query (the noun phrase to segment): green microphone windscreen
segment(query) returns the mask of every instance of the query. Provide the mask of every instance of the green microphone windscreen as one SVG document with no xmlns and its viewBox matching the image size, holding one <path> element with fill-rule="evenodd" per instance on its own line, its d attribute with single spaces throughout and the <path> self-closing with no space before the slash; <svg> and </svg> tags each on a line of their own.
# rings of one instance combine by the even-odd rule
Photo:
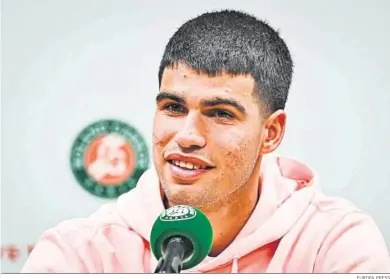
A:
<svg viewBox="0 0 390 279">
<path fill-rule="evenodd" d="M 171 238 L 176 236 L 181 237 L 192 245 L 192 249 L 184 256 L 183 263 L 183 270 L 191 268 L 199 264 L 210 252 L 213 240 L 213 234 L 211 225 L 207 217 L 197 208 L 185 205 L 178 205 L 169 208 L 162 213 L 156 220 L 152 228 L 150 239 L 150 243 L 152 252 L 157 259 L 161 258 L 166 245 Z"/>
</svg>

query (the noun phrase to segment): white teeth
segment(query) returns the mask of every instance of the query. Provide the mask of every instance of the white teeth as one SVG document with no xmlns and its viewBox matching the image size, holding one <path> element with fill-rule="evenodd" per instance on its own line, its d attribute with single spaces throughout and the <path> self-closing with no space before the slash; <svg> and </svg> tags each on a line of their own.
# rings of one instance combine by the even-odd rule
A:
<svg viewBox="0 0 390 279">
<path fill-rule="evenodd" d="M 193 170 L 191 169 L 206 169 L 206 166 L 195 165 L 195 164 L 189 162 L 173 160 L 172 163 L 177 166 L 179 166 L 183 168 L 189 169 Z"/>
</svg>

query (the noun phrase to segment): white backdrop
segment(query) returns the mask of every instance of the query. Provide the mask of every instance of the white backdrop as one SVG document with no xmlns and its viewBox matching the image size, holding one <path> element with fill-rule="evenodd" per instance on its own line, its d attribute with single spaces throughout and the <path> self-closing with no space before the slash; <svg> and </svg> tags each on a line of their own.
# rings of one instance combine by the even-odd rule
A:
<svg viewBox="0 0 390 279">
<path fill-rule="evenodd" d="M 278 152 L 301 159 L 317 170 L 325 193 L 346 197 L 373 215 L 390 246 L 390 228 L 388 213 L 390 209 L 390 84 L 389 80 L 390 51 L 390 1 L 282 1 L 278 0 L 256 1 L 198 1 L 62 0 L 2 0 L 2 159 L 1 232 L 3 272 L 19 272 L 27 255 L 27 244 L 33 244 L 44 230 L 66 219 L 86 216 L 108 201 L 93 196 L 79 186 L 70 171 L 69 152 L 74 139 L 85 126 L 94 121 L 109 117 L 123 120 L 136 127 L 145 137 L 150 148 L 155 95 L 158 90 L 157 72 L 161 56 L 166 43 L 175 30 L 186 20 L 206 11 L 223 8 L 234 8 L 246 11 L 265 19 L 281 32 L 292 52 L 296 67 L 288 108 L 289 115 L 287 135 Z M 10 260 L 7 248 L 11 244 L 20 250 L 14 262 Z"/>
</svg>

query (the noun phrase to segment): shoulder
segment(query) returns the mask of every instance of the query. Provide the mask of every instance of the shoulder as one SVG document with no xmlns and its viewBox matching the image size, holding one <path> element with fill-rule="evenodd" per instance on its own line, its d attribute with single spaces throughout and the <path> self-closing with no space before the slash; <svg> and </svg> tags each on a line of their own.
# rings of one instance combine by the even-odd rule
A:
<svg viewBox="0 0 390 279">
<path fill-rule="evenodd" d="M 144 248 L 145 244 L 142 238 L 135 232 L 127 227 L 118 213 L 116 204 L 106 204 L 97 211 L 88 217 L 68 220 L 61 223 L 47 230 L 42 234 L 28 258 L 22 271 L 24 273 L 44 273 L 48 272 L 53 273 L 67 272 L 80 273 L 101 273 L 107 268 L 102 260 L 115 255 L 117 256 L 124 255 L 129 251 L 141 251 L 129 258 L 137 262 L 139 256 Z M 109 268 L 107 272 L 113 272 Z"/>
<path fill-rule="evenodd" d="M 99 230 L 110 228 L 117 230 L 123 229 L 130 232 L 135 233 L 129 226 L 125 218 L 131 211 L 135 211 L 139 208 L 142 208 L 142 200 L 145 195 L 145 191 L 150 192 L 148 188 L 150 184 L 155 184 L 156 176 L 153 169 L 149 169 L 143 173 L 134 189 L 122 195 L 115 201 L 102 205 L 99 209 L 89 216 L 82 218 L 76 218 L 64 221 L 52 228 L 46 231 L 43 235 L 50 233 L 56 233 L 66 240 L 67 242 L 75 244 L 88 240 L 98 233 Z"/>
<path fill-rule="evenodd" d="M 386 243 L 380 230 L 372 216 L 368 213 L 346 199 L 335 197 L 328 197 L 322 194 L 318 194 L 311 204 L 315 207 L 319 228 L 323 227 L 323 236 L 316 262 L 316 269 L 320 272 L 343 272 L 347 273 L 354 272 L 378 272 L 389 271 L 390 267 L 390 259 Z"/>
<path fill-rule="evenodd" d="M 311 201 L 311 205 L 314 210 L 313 218 L 322 226 L 318 226 L 318 229 L 322 229 L 325 233 L 324 235 L 325 239 L 330 239 L 335 234 L 340 237 L 342 234 L 362 228 L 371 231 L 379 231 L 379 230 L 373 217 L 366 211 L 360 208 L 350 201 L 344 198 L 327 196 L 322 193 L 318 192 Z"/>
<path fill-rule="evenodd" d="M 336 225 L 337 223 L 346 218 L 353 216 L 358 216 L 361 218 L 371 218 L 368 212 L 363 210 L 350 201 L 344 198 L 338 197 L 331 197 L 324 194 L 318 191 L 311 202 L 311 205 L 314 209 L 317 214 L 322 220 L 326 224 L 332 226 Z"/>
<path fill-rule="evenodd" d="M 129 231 L 125 223 L 121 219 L 117 209 L 117 205 L 116 202 L 103 205 L 95 212 L 89 216 L 82 218 L 75 218 L 64 221 L 47 230 L 41 235 L 40 240 L 41 241 L 45 239 L 57 240 L 67 244 L 73 248 L 77 248 L 90 241 L 102 230 L 109 230 L 113 229 L 118 230 Z"/>
</svg>

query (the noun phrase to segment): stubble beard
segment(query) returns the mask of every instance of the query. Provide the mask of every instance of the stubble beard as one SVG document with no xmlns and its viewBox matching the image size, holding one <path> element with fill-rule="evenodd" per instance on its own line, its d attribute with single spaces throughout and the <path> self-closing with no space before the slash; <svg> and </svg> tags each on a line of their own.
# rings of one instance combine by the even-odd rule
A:
<svg viewBox="0 0 390 279">
<path fill-rule="evenodd" d="M 161 185 L 163 189 L 165 194 L 165 198 L 169 207 L 176 205 L 186 205 L 195 207 L 205 212 L 213 212 L 217 211 L 221 208 L 229 204 L 233 204 L 240 200 L 241 195 L 239 194 L 246 190 L 249 181 L 253 174 L 253 168 L 249 175 L 241 175 L 240 179 L 236 179 L 235 184 L 237 185 L 231 189 L 227 192 L 222 192 L 218 193 L 218 189 L 218 185 L 221 185 L 222 181 L 216 181 L 212 184 L 217 186 L 214 186 L 210 189 L 203 189 L 197 192 L 189 192 L 184 190 L 174 193 L 171 190 L 168 183 L 165 181 L 161 181 Z M 185 187 L 190 187 L 192 186 L 186 185 Z"/>
</svg>

